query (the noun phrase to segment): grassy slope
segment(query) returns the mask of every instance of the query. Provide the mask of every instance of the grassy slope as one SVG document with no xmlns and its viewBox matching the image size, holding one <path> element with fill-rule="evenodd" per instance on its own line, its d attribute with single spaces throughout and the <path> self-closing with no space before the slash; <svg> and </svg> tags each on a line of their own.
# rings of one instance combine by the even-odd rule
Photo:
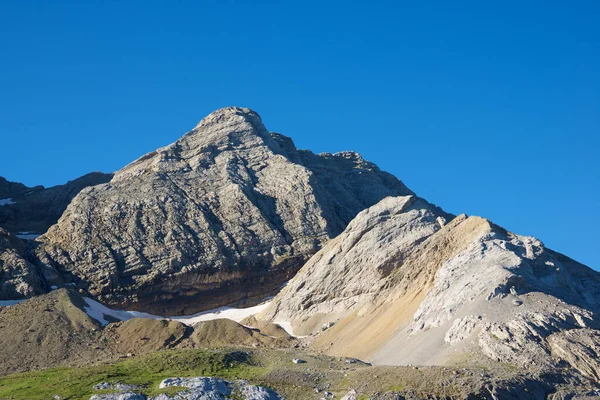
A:
<svg viewBox="0 0 600 400">
<path fill-rule="evenodd" d="M 16 374 L 0 378 L 0 399 L 25 399 L 29 400 L 48 399 L 57 394 L 64 399 L 87 399 L 93 392 L 93 385 L 106 381 L 134 384 L 143 387 L 142 392 L 151 395 L 164 392 L 158 389 L 158 384 L 165 378 L 177 376 L 208 376 L 249 379 L 261 376 L 265 371 L 264 367 L 256 366 L 251 358 L 242 362 L 234 360 L 227 351 L 193 350 L 176 350 L 156 353 L 118 363 L 76 368 L 64 367 Z"/>
<path fill-rule="evenodd" d="M 279 350 L 257 349 L 242 349 L 212 349 L 168 350 L 129 359 L 117 363 L 73 368 L 65 367 L 15 374 L 0 378 L 0 399 L 28 400 L 49 399 L 58 394 L 64 399 L 87 399 L 94 393 L 93 386 L 101 382 L 119 382 L 138 385 L 141 392 L 147 395 L 155 395 L 164 391 L 157 387 L 163 379 L 170 377 L 212 376 L 228 379 L 246 379 L 252 383 L 273 388 L 290 399 L 318 399 L 322 394 L 315 393 L 315 387 L 333 392 L 338 398 L 355 388 L 362 396 L 378 392 L 405 391 L 419 395 L 434 394 L 439 396 L 448 395 L 464 398 L 466 393 L 472 393 L 485 384 L 481 376 L 484 371 L 480 369 L 454 369 L 438 367 L 372 367 L 361 364 L 346 364 L 344 360 L 322 355 L 304 353 L 298 350 Z M 300 357 L 308 362 L 302 364 L 292 364 L 291 359 Z M 496 371 L 495 375 L 511 378 L 507 371 Z"/>
</svg>

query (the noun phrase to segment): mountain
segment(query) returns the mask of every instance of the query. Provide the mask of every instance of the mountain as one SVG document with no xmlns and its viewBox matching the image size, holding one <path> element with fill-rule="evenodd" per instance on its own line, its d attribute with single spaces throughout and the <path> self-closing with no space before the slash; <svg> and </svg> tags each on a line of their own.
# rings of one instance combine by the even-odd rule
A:
<svg viewBox="0 0 600 400">
<path fill-rule="evenodd" d="M 291 399 L 398 399 L 403 398 L 570 399 L 600 396 L 600 273 L 544 246 L 538 239 L 517 235 L 482 217 L 450 214 L 414 194 L 402 182 L 351 152 L 317 154 L 297 149 L 290 138 L 266 130 L 257 114 L 249 109 L 230 107 L 213 112 L 175 143 L 145 155 L 112 175 L 91 175 L 58 187 L 43 190 L 0 179 L 0 215 L 5 217 L 0 233 L 0 349 L 0 375 L 22 371 L 31 372 L 0 378 L 0 398 L 85 398 L 94 388 L 134 387 L 145 395 L 172 398 L 158 386 L 165 380 L 207 375 L 230 379 L 246 378 L 275 389 Z M 272 294 L 277 294 L 252 308 L 216 307 L 254 304 Z M 95 398 L 123 398 L 124 394 L 98 393 Z M 23 232 L 45 233 L 31 241 Z M 33 369 L 64 367 L 32 373 Z"/>
<path fill-rule="evenodd" d="M 10 182 L 0 176 L 0 227 L 5 229 L 23 238 L 32 238 L 46 232 L 49 227 L 56 223 L 73 198 L 84 188 L 110 181 L 113 175 L 96 172 L 88 174 L 62 185 L 46 188 L 42 186 L 28 187 L 20 183 Z"/>
<path fill-rule="evenodd" d="M 279 289 L 325 242 L 339 234 L 356 214 L 386 197 L 413 194 L 401 181 L 352 152 L 317 154 L 296 149 L 291 139 L 276 133 L 269 133 L 256 113 L 248 109 L 232 107 L 213 112 L 176 142 L 145 155 L 117 172 L 110 182 L 85 189 L 75 197 L 58 222 L 42 236 L 36 254 L 42 264 L 56 269 L 64 277 L 113 307 L 135 309 L 161 314 L 191 313 L 249 299 L 259 299 Z"/>
<path fill-rule="evenodd" d="M 506 363 L 527 368 L 557 368 L 570 365 L 588 378 L 596 381 L 600 375 L 599 351 L 600 347 L 600 273 L 547 248 L 537 239 L 513 234 L 483 218 L 461 215 L 449 221 L 424 201 L 411 195 L 386 199 L 359 214 L 342 234 L 325 245 L 323 249 L 313 256 L 258 318 L 290 327 L 296 335 L 311 335 L 311 348 L 330 354 L 360 357 L 383 365 L 488 365 Z"/>
</svg>

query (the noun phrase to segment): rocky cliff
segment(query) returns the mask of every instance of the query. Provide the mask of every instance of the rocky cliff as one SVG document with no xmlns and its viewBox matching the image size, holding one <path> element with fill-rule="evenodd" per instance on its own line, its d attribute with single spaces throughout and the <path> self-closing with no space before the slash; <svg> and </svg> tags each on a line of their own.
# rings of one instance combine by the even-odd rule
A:
<svg viewBox="0 0 600 400">
<path fill-rule="evenodd" d="M 26 244 L 9 232 L 0 227 L 0 300 L 16 299 L 38 295 L 44 293 L 43 283 L 37 271 L 37 268 L 26 259 Z"/>
<path fill-rule="evenodd" d="M 413 194 L 403 183 L 352 152 L 318 155 L 297 149 L 290 138 L 266 130 L 258 114 L 248 109 L 231 107 L 213 112 L 175 143 L 145 155 L 116 173 L 109 183 L 85 189 L 75 197 L 58 222 L 41 239 L 37 253 L 42 265 L 50 266 L 83 289 L 114 307 L 142 309 L 158 313 L 190 313 L 254 297 L 261 297 L 275 290 L 292 277 L 305 261 L 327 241 L 339 234 L 356 214 L 386 197 Z"/>
<path fill-rule="evenodd" d="M 433 208 L 414 196 L 385 199 L 357 216 L 343 233 L 314 255 L 258 318 L 273 321 L 292 328 L 296 335 L 310 335 L 311 347 L 332 354 L 342 354 L 365 358 L 381 364 L 428 364 L 435 365 L 508 363 L 530 368 L 546 368 L 570 365 L 589 378 L 597 379 L 599 342 L 600 274 L 560 254 L 548 249 L 537 239 L 513 234 L 482 218 L 462 215 L 448 221 Z"/>
</svg>

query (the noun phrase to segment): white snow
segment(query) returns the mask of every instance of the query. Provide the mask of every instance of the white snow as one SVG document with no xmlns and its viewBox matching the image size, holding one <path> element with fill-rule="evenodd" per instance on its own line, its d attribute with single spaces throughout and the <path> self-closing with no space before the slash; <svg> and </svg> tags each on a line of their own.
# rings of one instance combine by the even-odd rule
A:
<svg viewBox="0 0 600 400">
<path fill-rule="evenodd" d="M 84 297 L 85 304 L 84 311 L 92 318 L 96 320 L 104 326 L 115 320 L 125 321 L 134 318 L 144 318 L 161 319 L 163 318 L 149 314 L 140 312 L 132 311 L 113 310 L 96 301 L 86 297 Z"/>
<path fill-rule="evenodd" d="M 107 307 L 96 301 L 89 298 L 84 298 L 86 305 L 84 308 L 86 313 L 92 318 L 98 321 L 104 326 L 115 319 L 117 320 L 124 321 L 134 318 L 143 318 L 173 320 L 190 326 L 202 321 L 221 319 L 230 319 L 238 323 L 247 317 L 254 315 L 265 309 L 269 305 L 270 300 L 253 307 L 245 308 L 222 307 L 215 309 L 188 316 L 163 317 L 141 312 L 114 310 Z"/>
<path fill-rule="evenodd" d="M 168 318 L 191 326 L 199 322 L 220 319 L 229 319 L 239 323 L 240 322 L 247 317 L 257 314 L 266 308 L 270 304 L 270 300 L 253 307 L 245 308 L 222 307 L 215 309 L 188 316 L 180 316 Z"/>
<path fill-rule="evenodd" d="M 16 236 L 21 239 L 25 239 L 30 240 L 36 239 L 38 237 L 42 235 L 30 232 L 19 232 Z"/>
<path fill-rule="evenodd" d="M 246 308 L 222 307 L 187 316 L 182 316 L 164 317 L 136 311 L 114 310 L 90 298 L 84 297 L 85 306 L 84 310 L 89 316 L 97 321 L 104 327 L 115 320 L 126 321 L 135 318 L 145 318 L 161 320 L 174 320 L 190 326 L 200 322 L 218 319 L 229 319 L 239 323 L 246 318 L 257 314 L 266 309 L 271 302 L 272 298 L 267 299 L 262 303 L 256 306 Z M 277 321 L 276 324 L 280 326 L 289 334 L 293 336 L 293 329 L 290 322 L 286 321 Z M 26 300 L 0 300 L 0 307 L 5 306 L 11 306 Z M 53 285 L 50 289 L 54 290 L 59 287 Z"/>
<path fill-rule="evenodd" d="M 293 328 L 290 322 L 288 321 L 274 321 L 275 324 L 278 325 L 287 332 L 290 336 L 295 337 L 296 337 L 293 332 Z"/>
<path fill-rule="evenodd" d="M 0 199 L 0 206 L 15 204 L 15 202 L 11 199 L 13 198 L 7 198 L 5 199 Z"/>
<path fill-rule="evenodd" d="M 0 307 L 11 306 L 17 304 L 26 300 L 27 299 L 22 299 L 20 300 L 0 300 Z"/>
</svg>

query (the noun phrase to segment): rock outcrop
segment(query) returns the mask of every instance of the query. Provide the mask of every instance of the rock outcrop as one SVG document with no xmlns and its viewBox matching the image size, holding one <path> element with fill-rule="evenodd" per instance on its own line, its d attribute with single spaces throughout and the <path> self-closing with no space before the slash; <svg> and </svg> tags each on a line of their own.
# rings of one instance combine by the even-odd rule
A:
<svg viewBox="0 0 600 400">
<path fill-rule="evenodd" d="M 112 178 L 112 174 L 107 174 L 97 172 L 88 174 L 62 185 L 46 188 L 42 186 L 28 187 L 20 183 L 10 182 L 0 176 L 0 226 L 24 239 L 29 239 L 43 234 L 52 225 L 56 223 L 73 198 L 83 189 L 87 187 L 108 182 Z"/>
<path fill-rule="evenodd" d="M 309 260 L 299 272 L 280 293 L 272 304 L 262 315 L 262 319 L 271 319 L 275 322 L 293 321 L 295 334 L 304 335 L 319 330 L 321 326 L 354 312 L 362 306 L 373 302 L 383 293 L 390 274 L 399 266 L 408 252 L 443 226 L 445 219 L 428 203 L 414 196 L 404 197 L 388 197 L 376 205 L 362 212 L 351 222 L 343 233 L 326 244 L 324 248 Z"/>
<path fill-rule="evenodd" d="M 565 361 L 583 375 L 596 382 L 600 382 L 600 331 L 586 328 L 560 331 L 549 336 L 547 341 L 549 344 L 551 355 L 557 359 Z"/>
<path fill-rule="evenodd" d="M 41 277 L 38 272 L 37 268 L 26 259 L 26 244 L 14 235 L 0 227 L 0 300 L 17 299 L 29 297 L 45 293 L 44 285 Z"/>
<path fill-rule="evenodd" d="M 353 356 L 384 364 L 442 364 L 499 362 L 516 364 L 530 368 L 557 366 L 564 360 L 590 379 L 597 379 L 597 364 L 592 361 L 597 353 L 600 303 L 600 274 L 560 254 L 548 249 L 537 239 L 513 234 L 482 218 L 462 215 L 448 221 L 433 207 L 414 197 L 386 198 L 357 216 L 343 233 L 314 255 L 258 318 L 288 326 L 298 335 L 311 335 L 312 347 L 332 354 Z"/>
<path fill-rule="evenodd" d="M 327 241 L 339 234 L 356 214 L 386 197 L 413 194 L 400 181 L 352 152 L 319 155 L 296 149 L 290 138 L 267 131 L 256 113 L 247 109 L 231 107 L 217 111 L 202 120 L 195 128 L 173 144 L 146 155 L 117 172 L 109 183 L 84 189 L 71 203 L 57 224 L 41 237 L 37 255 L 43 264 L 51 267 L 112 307 L 144 310 L 159 314 L 191 313 L 251 298 L 259 298 L 276 290 L 294 275 L 304 262 Z"/>
<path fill-rule="evenodd" d="M 193 378 L 169 378 L 160 383 L 160 388 L 179 387 L 188 389 L 177 393 L 174 397 L 164 394 L 151 398 L 154 400 L 176 400 L 211 399 L 220 400 L 233 399 L 256 400 L 280 400 L 281 398 L 274 390 L 259 386 L 252 385 L 243 380 L 229 381 L 215 378 L 203 377 L 197 377 Z"/>
</svg>

